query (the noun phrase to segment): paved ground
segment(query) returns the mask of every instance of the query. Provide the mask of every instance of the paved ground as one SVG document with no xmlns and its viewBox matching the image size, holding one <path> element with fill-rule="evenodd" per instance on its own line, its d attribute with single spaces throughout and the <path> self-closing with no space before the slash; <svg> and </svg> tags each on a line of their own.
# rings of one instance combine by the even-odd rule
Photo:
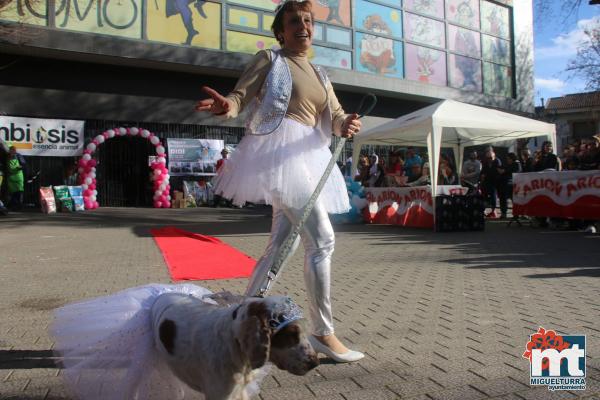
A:
<svg viewBox="0 0 600 400">
<path fill-rule="evenodd" d="M 365 351 L 368 357 L 356 364 L 336 365 L 324 358 L 320 366 L 303 378 L 276 371 L 265 380 L 260 395 L 262 399 L 435 399 L 542 399 L 583 397 L 600 399 L 600 235 L 507 226 L 505 222 L 492 222 L 483 233 L 440 233 L 387 226 L 351 225 L 336 226 L 337 240 L 334 262 L 333 301 L 338 333 L 350 346 Z M 257 258 L 266 244 L 269 225 L 268 210 L 195 209 L 169 210 L 103 208 L 95 212 L 50 215 L 27 213 L 0 219 L 0 399 L 68 399 L 52 357 L 52 342 L 46 332 L 54 308 L 71 301 L 111 293 L 124 288 L 152 282 L 170 282 L 166 268 L 149 232 L 149 228 L 171 225 L 219 237 Z M 587 390 L 583 392 L 550 392 L 545 388 L 532 388 L 528 385 L 529 371 L 527 360 L 520 358 L 529 336 L 540 326 L 566 334 L 587 334 Z M 301 257 L 298 253 L 273 291 L 290 295 L 304 307 L 305 297 L 301 272 Z M 201 282 L 213 290 L 243 291 L 245 280 Z"/>
</svg>

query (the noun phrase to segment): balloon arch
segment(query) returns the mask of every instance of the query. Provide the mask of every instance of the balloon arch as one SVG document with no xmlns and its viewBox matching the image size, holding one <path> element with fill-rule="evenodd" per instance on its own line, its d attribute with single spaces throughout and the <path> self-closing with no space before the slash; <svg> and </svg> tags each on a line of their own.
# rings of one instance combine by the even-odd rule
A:
<svg viewBox="0 0 600 400">
<path fill-rule="evenodd" d="M 153 171 L 152 177 L 154 190 L 153 203 L 155 208 L 171 208 L 170 188 L 168 171 L 166 167 L 165 149 L 157 136 L 145 129 L 138 128 L 134 127 L 128 128 L 119 127 L 119 128 L 110 129 L 96 136 L 86 147 L 83 152 L 83 156 L 78 160 L 78 168 L 79 176 L 78 181 L 83 190 L 84 204 L 86 209 L 95 209 L 99 207 L 97 199 L 96 176 L 96 168 L 97 162 L 92 156 L 100 144 L 104 143 L 107 140 L 119 136 L 139 136 L 150 141 L 155 147 L 157 158 L 150 166 Z"/>
</svg>

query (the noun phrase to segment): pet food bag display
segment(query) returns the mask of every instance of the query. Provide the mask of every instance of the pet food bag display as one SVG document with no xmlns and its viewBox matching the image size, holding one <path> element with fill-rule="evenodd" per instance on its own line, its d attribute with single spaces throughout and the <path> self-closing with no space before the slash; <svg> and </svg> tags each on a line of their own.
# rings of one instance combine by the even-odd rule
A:
<svg viewBox="0 0 600 400">
<path fill-rule="evenodd" d="M 69 190 L 67 186 L 53 186 L 55 197 L 57 201 L 59 208 L 60 212 L 70 212 L 74 210 L 73 201 L 70 196 Z"/>
<path fill-rule="evenodd" d="M 76 211 L 85 211 L 83 195 L 83 190 L 81 186 L 68 186 L 68 189 L 71 199 L 72 197 L 74 209 Z"/>
<path fill-rule="evenodd" d="M 39 191 L 40 197 L 40 201 L 42 212 L 46 214 L 56 213 L 57 209 L 54 194 L 52 187 L 40 187 Z"/>
</svg>

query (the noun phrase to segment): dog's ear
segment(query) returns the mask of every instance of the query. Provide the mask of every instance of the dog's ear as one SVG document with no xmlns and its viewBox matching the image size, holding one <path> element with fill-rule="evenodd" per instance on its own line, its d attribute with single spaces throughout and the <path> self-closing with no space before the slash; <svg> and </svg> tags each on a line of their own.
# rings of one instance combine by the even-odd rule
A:
<svg viewBox="0 0 600 400">
<path fill-rule="evenodd" d="M 264 304 L 257 302 L 249 303 L 247 314 L 245 319 L 241 324 L 241 343 L 242 350 L 250 362 L 252 369 L 260 368 L 266 363 L 269 358 L 271 331 L 267 322 L 267 310 Z"/>
</svg>

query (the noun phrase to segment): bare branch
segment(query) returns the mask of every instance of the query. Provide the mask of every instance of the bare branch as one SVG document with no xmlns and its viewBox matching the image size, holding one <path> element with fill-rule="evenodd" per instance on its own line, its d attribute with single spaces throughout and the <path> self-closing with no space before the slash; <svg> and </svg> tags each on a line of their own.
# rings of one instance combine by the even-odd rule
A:
<svg viewBox="0 0 600 400">
<path fill-rule="evenodd" d="M 576 56 L 568 62 L 566 70 L 571 78 L 579 77 L 585 81 L 586 85 L 585 89 L 591 91 L 600 90 L 600 21 L 597 24 L 584 30 L 587 40 L 578 48 Z"/>
</svg>

